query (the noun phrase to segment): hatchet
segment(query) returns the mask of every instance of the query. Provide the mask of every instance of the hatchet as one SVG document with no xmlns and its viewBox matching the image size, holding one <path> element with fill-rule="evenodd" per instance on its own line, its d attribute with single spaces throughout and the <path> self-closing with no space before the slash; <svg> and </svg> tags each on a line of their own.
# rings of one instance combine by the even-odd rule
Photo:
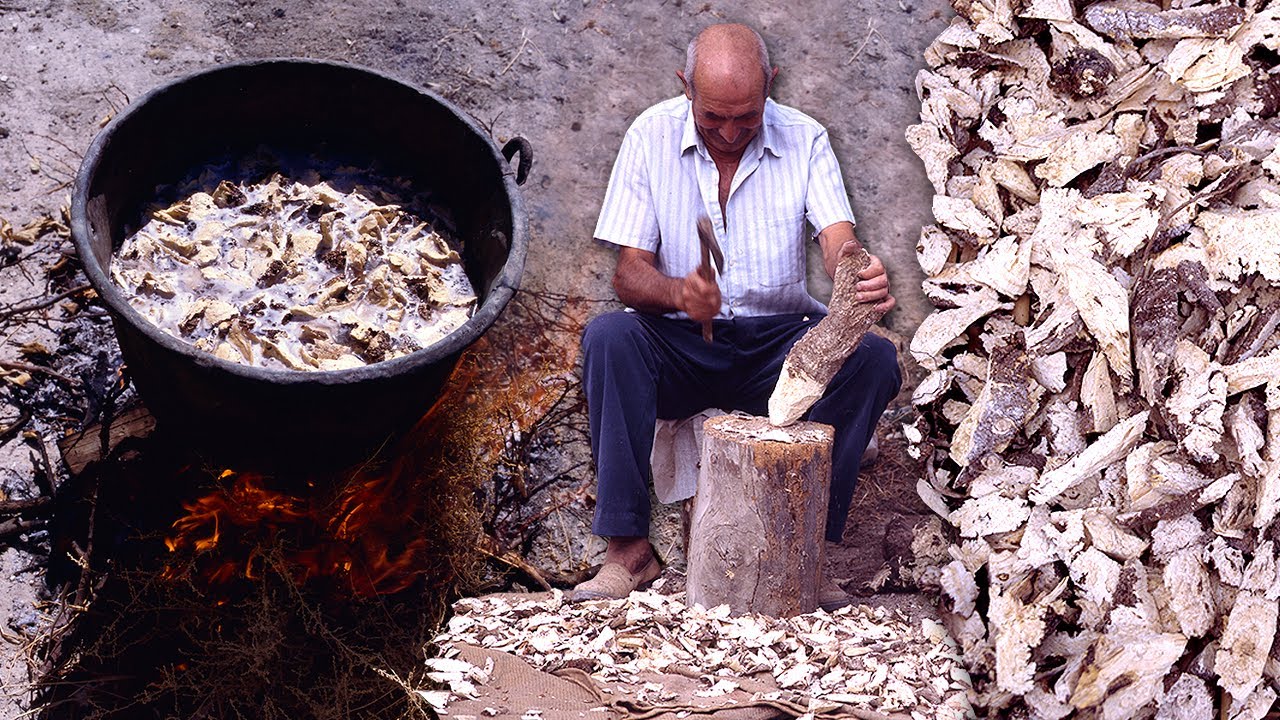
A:
<svg viewBox="0 0 1280 720">
<path fill-rule="evenodd" d="M 698 237 L 701 245 L 702 261 L 697 271 L 703 278 L 715 282 L 715 272 L 711 266 L 713 260 L 716 268 L 723 273 L 724 257 L 715 235 L 713 227 L 708 217 L 704 214 L 699 216 L 696 223 Z M 702 322 L 702 333 L 704 341 L 711 343 L 713 339 L 712 330 L 712 321 L 708 319 Z"/>
</svg>

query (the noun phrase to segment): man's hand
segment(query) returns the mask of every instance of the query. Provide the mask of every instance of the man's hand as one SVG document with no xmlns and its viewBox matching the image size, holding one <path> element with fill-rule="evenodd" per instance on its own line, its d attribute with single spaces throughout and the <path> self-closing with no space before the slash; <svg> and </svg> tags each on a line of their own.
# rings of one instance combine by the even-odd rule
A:
<svg viewBox="0 0 1280 720">
<path fill-rule="evenodd" d="M 665 276 L 656 269 L 654 253 L 633 248 L 621 248 L 613 280 L 613 284 L 619 298 L 625 305 L 644 312 L 659 314 L 675 311 L 683 311 L 693 320 L 698 323 L 712 318 L 720 311 L 721 295 L 717 282 L 702 277 L 696 269 L 683 278 Z"/>
<path fill-rule="evenodd" d="M 896 305 L 896 300 L 890 293 L 890 284 L 888 276 L 881 260 L 876 255 L 868 253 L 870 263 L 858 274 L 859 280 L 855 287 L 855 301 L 859 303 L 876 303 L 876 308 L 881 314 L 886 313 Z M 842 258 L 852 253 L 858 246 L 853 242 L 848 242 L 840 249 Z"/>
<path fill-rule="evenodd" d="M 869 264 L 859 275 L 859 281 L 855 286 L 855 302 L 869 302 L 876 303 L 876 309 L 882 313 L 886 313 L 896 305 L 896 301 L 890 293 L 889 280 L 882 262 L 877 256 L 869 253 Z M 818 239 L 823 251 L 824 264 L 828 275 L 834 279 L 836 268 L 841 259 L 853 253 L 859 245 L 852 224 L 847 222 L 838 222 L 820 232 Z"/>
<path fill-rule="evenodd" d="M 713 318 L 719 313 L 722 299 L 720 290 L 716 281 L 705 279 L 698 270 L 694 270 L 684 277 L 682 283 L 678 308 L 686 313 L 691 320 L 700 323 Z"/>
</svg>

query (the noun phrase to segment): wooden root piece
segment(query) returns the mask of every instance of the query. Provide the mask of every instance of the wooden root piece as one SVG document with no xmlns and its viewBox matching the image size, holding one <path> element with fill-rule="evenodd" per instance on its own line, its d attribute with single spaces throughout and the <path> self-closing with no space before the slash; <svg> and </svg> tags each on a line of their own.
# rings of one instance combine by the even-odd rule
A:
<svg viewBox="0 0 1280 720">
<path fill-rule="evenodd" d="M 1148 627 L 1140 630 L 1127 628 L 1106 634 L 1092 647 L 1070 700 L 1075 708 L 1082 710 L 1101 706 L 1100 717 L 1107 720 L 1135 717 L 1140 709 L 1157 699 L 1163 692 L 1162 680 L 1182 654 L 1186 645 L 1186 637 L 1176 633 L 1158 633 Z"/>
<path fill-rule="evenodd" d="M 1048 503 L 1087 477 L 1126 457 L 1139 443 L 1148 421 L 1149 413 L 1144 411 L 1120 423 L 1066 463 L 1043 474 L 1032 487 L 1028 496 L 1034 503 Z"/>
<path fill-rule="evenodd" d="M 1242 589 L 1229 611 L 1215 658 L 1215 671 L 1219 677 L 1218 684 L 1238 702 L 1244 702 L 1263 679 L 1265 668 L 1270 656 L 1270 649 L 1275 641 L 1280 605 L 1272 589 L 1277 583 L 1276 562 L 1273 543 L 1265 540 L 1244 572 Z"/>
<path fill-rule="evenodd" d="M 950 450 L 951 456 L 959 466 L 966 467 L 990 453 L 1003 451 L 1022 428 L 1030 406 L 1030 379 L 1032 373 L 1022 331 L 1016 331 L 1005 337 L 992 351 L 988 368 L 988 379 L 968 413 L 956 429 Z"/>
<path fill-rule="evenodd" d="M 1150 278 L 1139 282 L 1134 291 L 1133 321 L 1135 362 L 1141 395 L 1151 404 L 1158 404 L 1167 390 L 1166 385 L 1170 375 L 1179 324 L 1176 274 L 1171 268 L 1154 272 Z"/>
<path fill-rule="evenodd" d="M 1257 506 L 1254 522 L 1255 527 L 1261 529 L 1270 526 L 1280 514 L 1280 382 L 1268 385 L 1266 406 L 1268 411 L 1266 453 L 1267 464 L 1258 489 Z"/>
<path fill-rule="evenodd" d="M 769 401 L 769 421 L 775 425 L 785 426 L 796 422 L 824 393 L 828 384 L 846 360 L 855 350 L 868 330 L 882 315 L 871 303 L 855 303 L 855 285 L 858 281 L 858 274 L 868 265 L 870 258 L 860 245 L 855 252 L 841 259 L 836 270 L 829 313 L 794 345 L 784 362 L 779 380 Z"/>
<path fill-rule="evenodd" d="M 755 613 L 785 617 L 817 609 L 817 577 L 821 566 L 834 433 L 830 426 L 805 422 L 784 429 L 773 427 L 764 418 L 724 415 L 705 420 L 700 474 L 689 528 L 687 591 L 688 603 L 710 608 L 726 603 L 733 614 Z"/>
<path fill-rule="evenodd" d="M 1246 15 L 1242 7 L 1224 6 L 1163 10 L 1154 5 L 1148 6 L 1110 1 L 1093 4 L 1084 13 L 1084 21 L 1093 30 L 1113 38 L 1132 39 L 1179 39 L 1187 37 L 1224 37 L 1245 21 Z"/>
</svg>

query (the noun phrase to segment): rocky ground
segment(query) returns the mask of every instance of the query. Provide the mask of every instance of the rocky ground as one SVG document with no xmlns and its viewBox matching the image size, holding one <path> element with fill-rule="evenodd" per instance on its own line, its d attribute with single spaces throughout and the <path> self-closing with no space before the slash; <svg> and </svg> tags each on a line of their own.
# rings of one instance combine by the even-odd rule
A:
<svg viewBox="0 0 1280 720">
<path fill-rule="evenodd" d="M 532 239 L 524 287 L 600 300 L 611 299 L 612 255 L 589 240 L 615 151 L 630 120 L 651 103 L 681 92 L 673 70 L 683 65 L 684 44 L 700 27 L 716 21 L 745 21 L 762 30 L 780 69 L 773 97 L 808 112 L 829 127 L 859 222 L 859 236 L 889 269 L 900 305 L 882 324 L 907 338 L 928 312 L 913 251 L 920 226 L 929 221 L 931 190 L 902 133 L 919 112 L 912 82 L 925 46 L 944 28 L 952 11 L 942 0 L 877 0 L 859 3 L 825 0 L 796 4 L 749 2 L 611 2 L 607 0 L 519 0 L 510 3 L 300 2 L 293 0 L 177 3 L 146 0 L 0 0 L 0 218 L 20 227 L 42 215 L 59 216 L 84 151 L 95 133 L 127 104 L 162 83 L 220 63 L 258 57 L 301 56 L 360 63 L 431 89 L 475 116 L 500 143 L 519 134 L 534 147 L 534 170 L 524 190 Z M 835 558 L 840 576 L 859 586 L 884 558 L 874 555 L 890 527 L 923 512 L 912 491 L 915 477 L 890 436 L 888 457 L 862 483 L 858 526 L 845 541 L 847 554 Z M 39 630 L 42 617 L 32 609 L 44 568 L 20 549 L 0 553 L 0 630 L 10 642 L 0 647 L 1 719 L 20 715 L 25 691 L 24 640 Z M 46 295 L 45 272 L 70 244 L 54 233 L 20 250 L 32 258 L 0 267 L 0 304 Z M 7 333 L 0 360 L 13 360 L 23 344 L 68 345 L 83 351 L 79 369 L 88 374 L 98 353 L 112 350 L 105 323 L 71 336 L 55 321 L 25 324 Z M 19 498 L 34 495 L 32 452 L 16 439 L 0 449 L 0 497 Z M 88 418 L 91 402 L 76 400 L 74 387 L 63 416 L 38 423 L 57 466 L 55 434 Z M 7 425 L 18 413 L 9 407 L 0 422 Z"/>
</svg>

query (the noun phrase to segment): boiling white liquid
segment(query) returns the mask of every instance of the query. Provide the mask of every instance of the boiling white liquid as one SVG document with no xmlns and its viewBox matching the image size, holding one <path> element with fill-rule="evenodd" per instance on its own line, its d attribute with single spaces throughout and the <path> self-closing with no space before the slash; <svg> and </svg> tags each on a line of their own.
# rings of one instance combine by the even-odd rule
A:
<svg viewBox="0 0 1280 720">
<path fill-rule="evenodd" d="M 394 203 L 378 205 L 357 185 L 351 192 L 338 192 L 325 183 L 304 184 L 276 175 L 264 183 L 221 183 L 213 193 L 197 192 L 169 208 L 157 209 L 149 222 L 126 240 L 111 262 L 111 274 L 134 308 L 165 332 L 225 359 L 257 366 L 312 370 L 344 369 L 398 357 L 434 344 L 467 321 L 477 298 L 457 254 L 431 226 Z"/>
</svg>

